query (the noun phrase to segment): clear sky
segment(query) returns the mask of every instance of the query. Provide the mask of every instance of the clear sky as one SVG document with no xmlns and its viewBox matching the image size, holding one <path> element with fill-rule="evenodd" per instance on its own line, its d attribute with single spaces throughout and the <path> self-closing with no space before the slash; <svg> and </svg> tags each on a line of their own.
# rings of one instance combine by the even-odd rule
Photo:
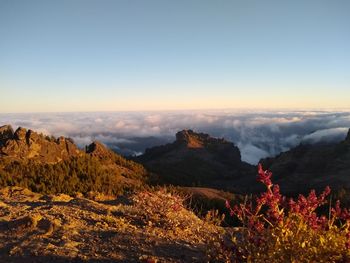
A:
<svg viewBox="0 0 350 263">
<path fill-rule="evenodd" d="M 130 0 L 85 0 L 35 1 L 0 0 L 0 112 L 95 111 L 237 108 L 350 108 L 350 0 L 292 0 L 288 1 L 252 0 L 231 1 L 181 0 L 138 1 Z"/>
</svg>

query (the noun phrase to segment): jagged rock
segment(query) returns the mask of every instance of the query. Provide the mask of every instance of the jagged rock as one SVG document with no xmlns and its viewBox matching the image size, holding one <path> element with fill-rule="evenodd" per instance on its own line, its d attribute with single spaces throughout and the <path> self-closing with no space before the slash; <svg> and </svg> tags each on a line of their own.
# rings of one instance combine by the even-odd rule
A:
<svg viewBox="0 0 350 263">
<path fill-rule="evenodd" d="M 13 127 L 12 129 L 11 125 L 5 125 L 0 127 L 0 147 L 4 145 L 8 140 L 13 139 L 14 134 Z"/>
<path fill-rule="evenodd" d="M 24 140 L 26 136 L 27 130 L 24 128 L 20 127 L 15 131 L 14 138 L 14 139 L 19 140 Z"/>
<path fill-rule="evenodd" d="M 48 163 L 55 163 L 73 156 L 81 155 L 81 152 L 72 141 L 72 140 L 61 137 L 55 141 L 51 140 L 51 138 L 45 136 L 37 133 L 31 130 L 26 130 L 25 128 L 19 127 L 11 137 L 11 132 L 12 128 L 7 128 L 8 132 L 7 138 L 5 142 L 1 145 L 0 150 L 0 157 L 3 157 L 15 159 L 33 159 L 41 162 Z"/>
<path fill-rule="evenodd" d="M 176 142 L 181 144 L 182 143 L 186 144 L 187 147 L 192 148 L 198 148 L 203 147 L 212 139 L 208 134 L 200 133 L 196 133 L 191 130 L 184 130 L 176 133 Z"/>
<path fill-rule="evenodd" d="M 86 153 L 92 156 L 96 157 L 100 159 L 109 159 L 113 160 L 115 153 L 105 147 L 101 142 L 95 141 L 86 147 Z"/>
<path fill-rule="evenodd" d="M 180 144 L 185 144 L 187 147 L 192 148 L 198 148 L 209 147 L 213 145 L 226 145 L 230 144 L 231 146 L 235 146 L 231 143 L 226 141 L 226 140 L 219 138 L 214 138 L 204 133 L 195 133 L 194 131 L 190 130 L 181 130 L 183 131 L 179 131 L 176 135 L 176 142 Z"/>
</svg>

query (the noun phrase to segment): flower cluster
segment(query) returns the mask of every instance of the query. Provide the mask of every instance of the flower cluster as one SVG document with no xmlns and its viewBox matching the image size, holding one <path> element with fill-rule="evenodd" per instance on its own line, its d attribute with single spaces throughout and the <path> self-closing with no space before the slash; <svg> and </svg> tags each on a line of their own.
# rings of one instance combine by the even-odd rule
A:
<svg viewBox="0 0 350 263">
<path fill-rule="evenodd" d="M 307 196 L 300 195 L 295 199 L 288 199 L 280 193 L 280 189 L 278 185 L 271 183 L 272 172 L 263 169 L 259 163 L 257 180 L 266 186 L 266 191 L 259 196 L 254 200 L 247 201 L 242 204 L 232 206 L 226 200 L 226 206 L 230 212 L 231 216 L 236 216 L 242 224 L 242 227 L 239 235 L 235 235 L 232 240 L 234 245 L 231 250 L 234 262 L 255 261 L 259 259 L 263 262 L 268 259 L 271 262 L 309 262 L 310 260 L 316 262 L 350 262 L 350 211 L 346 209 L 341 209 L 339 200 L 334 207 L 329 209 L 329 213 L 327 216 L 318 214 L 317 210 L 327 203 L 326 197 L 332 192 L 328 186 L 319 196 L 313 189 Z"/>
</svg>

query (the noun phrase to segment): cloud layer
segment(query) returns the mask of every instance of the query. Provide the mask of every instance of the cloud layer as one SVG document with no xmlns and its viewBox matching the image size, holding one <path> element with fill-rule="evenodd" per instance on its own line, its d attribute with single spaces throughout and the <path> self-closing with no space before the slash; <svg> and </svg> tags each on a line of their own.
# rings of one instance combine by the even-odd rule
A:
<svg viewBox="0 0 350 263">
<path fill-rule="evenodd" d="M 192 129 L 196 131 L 205 132 L 217 137 L 223 137 L 233 142 L 240 148 L 243 160 L 255 164 L 261 158 L 275 155 L 301 143 L 314 143 L 340 141 L 344 139 L 350 126 L 350 111 L 244 111 L 223 110 L 219 111 L 194 111 L 190 112 L 184 111 L 162 112 L 118 112 L 74 113 L 46 113 L 24 114 L 0 114 L 0 125 L 10 124 L 15 128 L 20 126 L 39 131 L 43 133 L 58 136 L 62 135 L 72 138 L 81 148 L 95 140 L 99 140 L 122 154 L 139 154 L 149 147 L 173 141 L 176 132 L 183 129 Z"/>
</svg>

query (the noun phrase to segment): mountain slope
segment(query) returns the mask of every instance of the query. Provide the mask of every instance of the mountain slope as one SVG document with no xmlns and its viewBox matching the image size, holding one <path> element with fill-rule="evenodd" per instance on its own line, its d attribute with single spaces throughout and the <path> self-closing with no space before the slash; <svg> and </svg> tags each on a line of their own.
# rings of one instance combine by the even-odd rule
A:
<svg viewBox="0 0 350 263">
<path fill-rule="evenodd" d="M 305 192 L 310 188 L 322 189 L 327 185 L 331 186 L 333 189 L 350 188 L 350 129 L 345 140 L 339 143 L 309 145 L 311 144 L 300 145 L 273 158 L 268 158 L 261 160 L 265 168 L 270 169 L 274 175 L 274 181 L 279 184 L 284 192 Z"/>
<path fill-rule="evenodd" d="M 0 186 L 20 186 L 29 188 L 34 191 L 46 193 L 57 193 L 61 192 L 71 194 L 75 192 L 82 192 L 97 191 L 109 193 L 117 193 L 127 188 L 139 187 L 143 185 L 147 177 L 146 171 L 141 165 L 126 159 L 116 154 L 108 149 L 102 144 L 98 142 L 94 142 L 90 145 L 86 147 L 86 151 L 79 150 L 71 139 L 62 137 L 56 138 L 43 135 L 20 127 L 14 133 L 11 125 L 0 126 Z"/>
</svg>

